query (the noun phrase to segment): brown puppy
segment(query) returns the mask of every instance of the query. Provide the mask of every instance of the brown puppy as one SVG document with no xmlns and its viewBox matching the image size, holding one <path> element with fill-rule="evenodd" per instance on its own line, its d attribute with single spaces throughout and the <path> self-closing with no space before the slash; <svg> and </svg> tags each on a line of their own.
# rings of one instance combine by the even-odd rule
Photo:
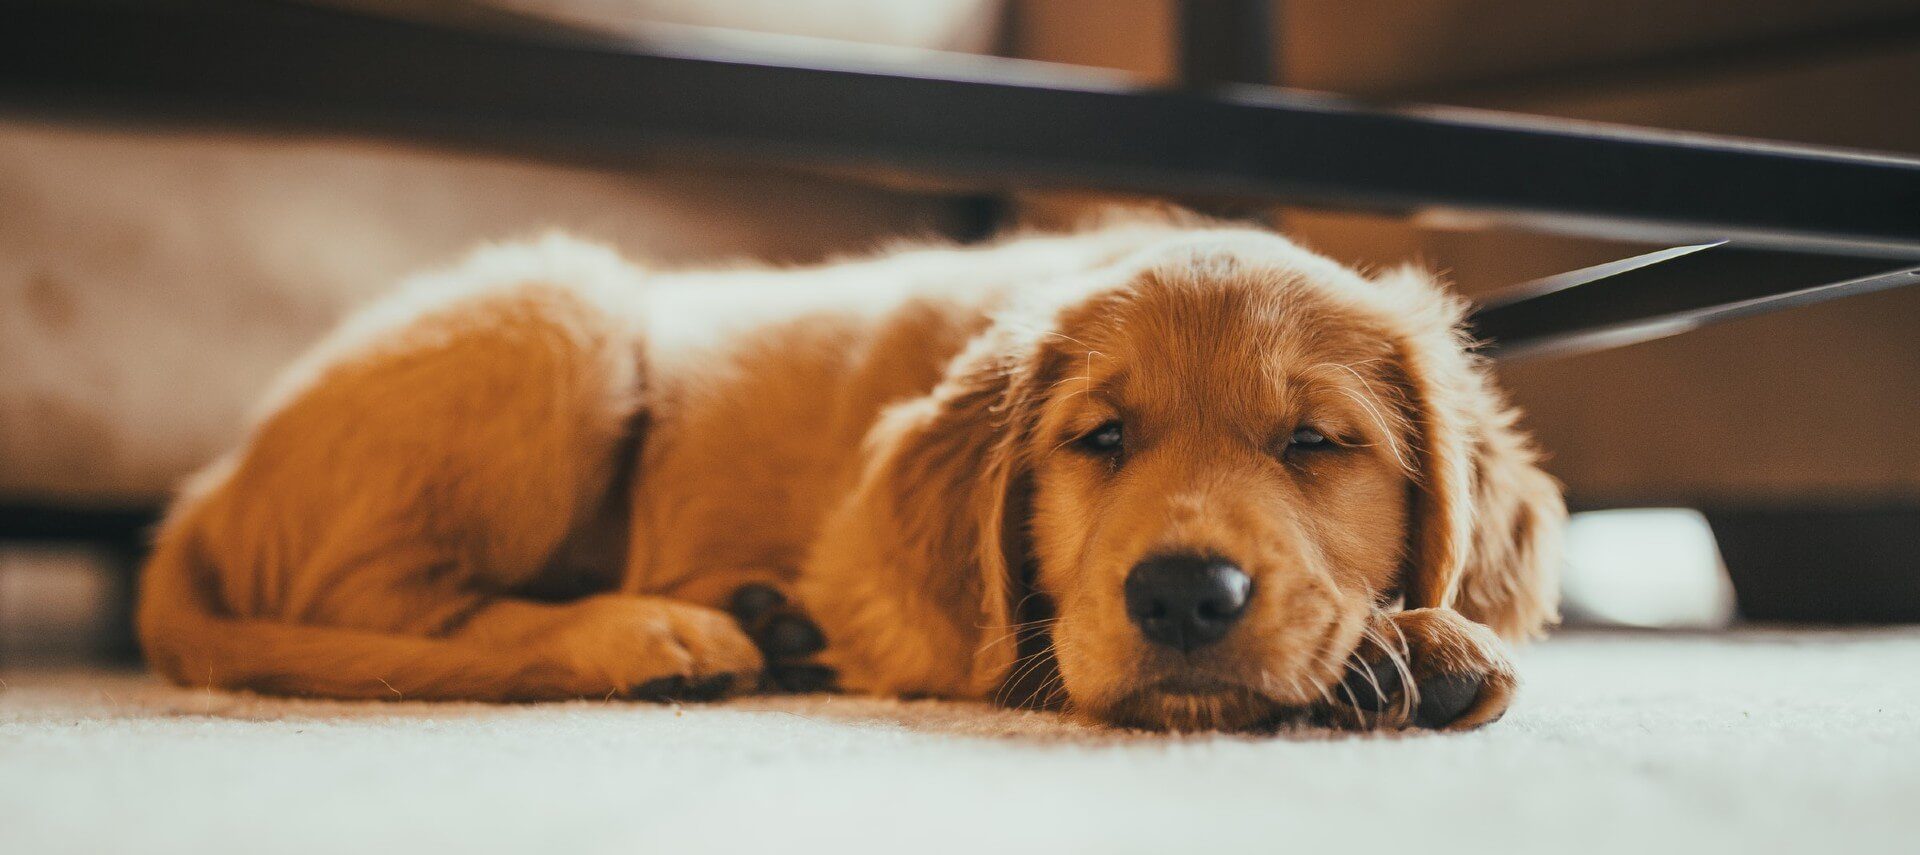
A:
<svg viewBox="0 0 1920 855">
<path fill-rule="evenodd" d="M 790 686 L 836 674 L 846 691 L 1054 703 L 1098 720 L 1157 728 L 1249 728 L 1300 715 L 1358 726 L 1474 727 L 1501 715 L 1515 685 L 1500 639 L 1534 635 L 1554 616 L 1553 551 L 1562 510 L 1559 495 L 1459 334 L 1460 304 L 1413 270 L 1367 279 L 1266 232 L 1203 224 L 1135 223 L 967 249 L 917 248 L 803 270 L 652 274 L 567 239 L 482 252 L 458 271 L 417 281 L 353 319 L 293 369 L 266 401 L 244 446 L 196 477 L 168 517 L 145 577 L 140 632 L 153 666 L 180 683 L 351 698 L 535 699 L 620 696 L 708 697 L 750 686 L 768 669 Z"/>
</svg>

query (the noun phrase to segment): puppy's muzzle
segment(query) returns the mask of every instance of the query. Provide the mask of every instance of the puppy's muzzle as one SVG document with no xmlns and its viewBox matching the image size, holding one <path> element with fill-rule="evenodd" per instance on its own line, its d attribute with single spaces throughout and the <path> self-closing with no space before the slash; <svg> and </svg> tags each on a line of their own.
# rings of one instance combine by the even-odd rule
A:
<svg viewBox="0 0 1920 855">
<path fill-rule="evenodd" d="M 1235 564 L 1217 557 L 1183 553 L 1156 555 L 1133 566 L 1124 584 L 1125 602 L 1129 617 L 1147 639 L 1160 646 L 1188 652 L 1223 639 L 1246 610 L 1252 587 L 1251 578 Z"/>
</svg>

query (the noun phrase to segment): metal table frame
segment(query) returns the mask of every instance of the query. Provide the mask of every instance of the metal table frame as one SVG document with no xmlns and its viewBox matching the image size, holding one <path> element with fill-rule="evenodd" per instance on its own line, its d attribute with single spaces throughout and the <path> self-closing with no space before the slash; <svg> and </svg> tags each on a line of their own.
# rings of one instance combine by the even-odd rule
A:
<svg viewBox="0 0 1920 855">
<path fill-rule="evenodd" d="M 411 6 L 430 20 L 388 18 L 338 8 L 256 0 L 0 0 L 0 109 L 39 115 L 374 135 L 614 164 L 663 157 L 729 159 L 907 174 L 987 195 L 1016 187 L 1065 187 L 1398 211 L 1453 210 L 1496 222 L 1568 232 L 1684 243 L 1731 240 L 1740 246 L 1835 259 L 1833 284 L 1866 276 L 1850 256 L 1882 260 L 1875 274 L 1920 267 L 1920 160 L 1451 109 L 1366 107 L 1328 96 L 1242 83 L 1270 65 L 1268 3 L 1255 0 L 1184 3 L 1181 86 L 1156 90 L 1085 69 L 989 57 L 931 54 L 907 65 L 745 52 L 683 28 L 620 39 L 445 3 Z M 1546 326 L 1500 324 L 1501 344 L 1556 349 L 1544 336 L 1575 336 L 1602 345 L 1578 320 L 1560 316 Z M 1718 252 L 1670 287 L 1683 290 L 1753 268 L 1749 258 L 1718 271 Z M 1661 288 L 1665 298 L 1624 314 L 1646 316 L 1717 309 Z M 1640 305 L 1621 294 L 1608 317 Z M 1818 300 L 1861 289 L 1821 288 Z M 1800 293 L 1812 282 L 1797 280 L 1782 286 Z"/>
</svg>

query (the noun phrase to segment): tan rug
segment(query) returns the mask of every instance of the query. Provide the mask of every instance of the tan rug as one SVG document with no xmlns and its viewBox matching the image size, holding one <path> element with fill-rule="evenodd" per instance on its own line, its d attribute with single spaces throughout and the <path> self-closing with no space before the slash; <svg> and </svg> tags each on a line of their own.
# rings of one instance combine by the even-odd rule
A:
<svg viewBox="0 0 1920 855">
<path fill-rule="evenodd" d="M 1525 652 L 1523 700 L 1502 723 L 1472 735 L 1357 738 L 1308 733 L 1288 738 L 1167 737 L 1084 728 L 1049 716 L 954 704 L 840 698 L 750 699 L 710 708 L 586 702 L 540 706 L 296 703 L 166 687 L 141 674 L 6 671 L 0 694 L 0 853 L 540 852 L 1285 852 L 1920 852 L 1920 629 L 1869 631 L 1751 631 L 1726 635 L 1569 634 Z"/>
</svg>

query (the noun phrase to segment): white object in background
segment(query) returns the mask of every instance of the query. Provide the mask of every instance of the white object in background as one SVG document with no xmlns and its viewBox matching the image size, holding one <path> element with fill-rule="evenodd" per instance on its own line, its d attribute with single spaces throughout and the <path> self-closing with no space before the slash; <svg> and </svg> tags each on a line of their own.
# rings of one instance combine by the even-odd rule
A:
<svg viewBox="0 0 1920 855">
<path fill-rule="evenodd" d="M 1654 628 L 1709 628 L 1725 626 L 1734 617 L 1734 592 L 1708 522 L 1698 511 L 1684 508 L 1651 508 L 1596 511 L 1575 514 L 1570 520 L 1562 571 L 1564 602 L 1571 622 Z"/>
</svg>

